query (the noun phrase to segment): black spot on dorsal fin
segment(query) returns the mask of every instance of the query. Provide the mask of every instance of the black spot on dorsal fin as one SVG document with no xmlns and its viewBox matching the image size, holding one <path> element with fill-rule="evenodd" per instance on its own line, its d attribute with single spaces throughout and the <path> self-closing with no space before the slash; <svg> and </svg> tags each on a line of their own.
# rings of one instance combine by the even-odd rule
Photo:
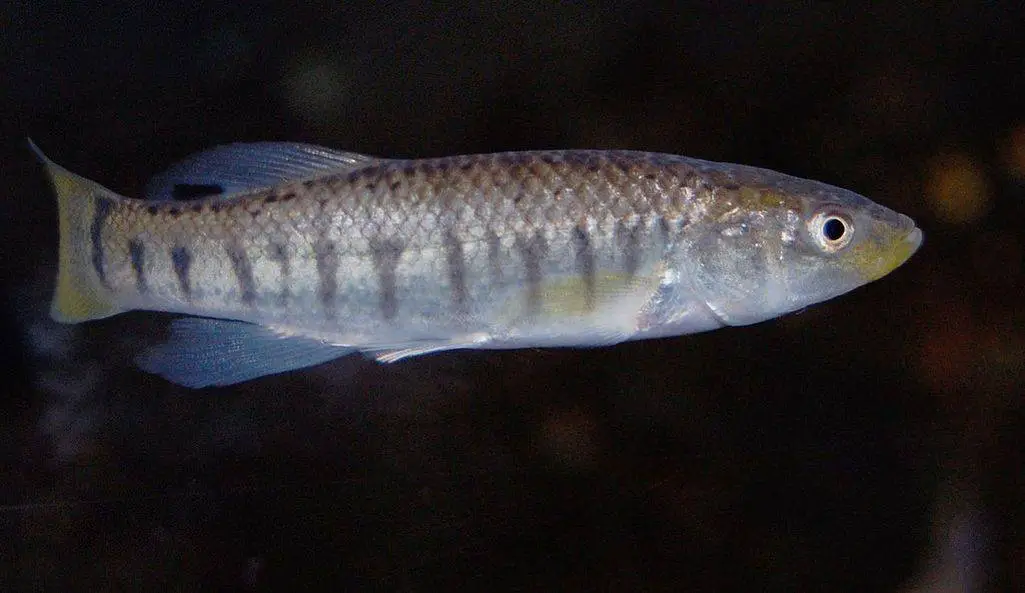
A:
<svg viewBox="0 0 1025 593">
<path fill-rule="evenodd" d="M 199 199 L 222 194 L 225 190 L 221 185 L 215 184 L 175 184 L 172 189 L 171 198 L 177 201 L 187 201 Z"/>
</svg>

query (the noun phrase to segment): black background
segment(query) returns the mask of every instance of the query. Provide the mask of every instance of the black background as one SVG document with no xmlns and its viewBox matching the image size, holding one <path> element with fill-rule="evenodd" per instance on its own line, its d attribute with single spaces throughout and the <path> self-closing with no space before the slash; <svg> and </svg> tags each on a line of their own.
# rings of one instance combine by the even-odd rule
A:
<svg viewBox="0 0 1025 593">
<path fill-rule="evenodd" d="M 0 9 L 0 258 L 5 387 L 0 399 L 1 587 L 6 590 L 454 590 L 926 591 L 929 581 L 972 590 L 1025 590 L 1022 500 L 1025 249 L 1025 15 L 1011 3 L 868 3 L 844 10 L 823 2 L 774 5 L 724 1 L 675 6 L 652 3 L 239 3 L 25 3 Z M 148 177 L 193 151 L 232 141 L 291 140 L 384 156 L 416 157 L 535 148 L 632 148 L 759 165 L 853 189 L 916 219 L 927 239 L 913 260 L 883 280 L 798 315 L 760 325 L 602 349 L 449 352 L 385 367 L 356 357 L 219 390 L 187 391 L 135 369 L 131 356 L 164 332 L 169 315 L 136 312 L 81 326 L 58 326 L 46 317 L 56 256 L 56 211 L 43 173 L 26 148 L 29 135 L 56 161 L 125 195 L 139 195 Z"/>
</svg>

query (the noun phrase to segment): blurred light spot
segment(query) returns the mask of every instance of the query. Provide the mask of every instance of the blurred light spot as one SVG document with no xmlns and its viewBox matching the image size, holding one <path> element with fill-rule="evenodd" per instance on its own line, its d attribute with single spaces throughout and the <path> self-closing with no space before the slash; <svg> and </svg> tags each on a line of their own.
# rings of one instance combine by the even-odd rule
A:
<svg viewBox="0 0 1025 593">
<path fill-rule="evenodd" d="M 931 557 L 923 571 L 901 590 L 907 593 L 958 593 L 968 591 L 977 591 L 984 579 L 988 560 L 986 556 L 988 530 L 979 513 L 974 511 L 965 511 L 934 527 Z"/>
<path fill-rule="evenodd" d="M 1025 379 L 1025 342 L 1011 313 L 995 305 L 982 312 L 975 311 L 966 297 L 958 298 L 952 297 L 933 304 L 933 309 L 923 320 L 922 328 L 924 332 L 919 341 L 918 372 L 920 378 L 933 394 L 944 398 L 951 410 L 959 414 L 964 412 L 965 407 L 993 409 L 1020 408 L 1022 404 L 1019 387 Z M 971 404 L 965 402 L 970 392 Z"/>
<path fill-rule="evenodd" d="M 251 58 L 253 47 L 252 42 L 237 29 L 225 26 L 202 39 L 195 51 L 195 64 L 197 68 L 207 81 L 222 84 L 231 82 L 241 77 Z"/>
<path fill-rule="evenodd" d="M 350 95 L 353 84 L 352 77 L 337 62 L 326 57 L 313 57 L 307 56 L 296 61 L 289 65 L 282 81 L 286 104 L 289 110 L 307 123 L 325 125 L 337 120 L 342 116 L 344 102 Z"/>
<path fill-rule="evenodd" d="M 991 399 L 992 403 L 1002 408 L 1019 409 L 1024 405 L 1019 394 L 1019 389 L 1025 379 L 1025 340 L 1016 334 L 1017 328 L 1009 324 L 1001 326 L 989 326 L 979 341 L 980 354 L 978 368 L 985 369 L 977 384 L 989 387 L 998 396 Z"/>
<path fill-rule="evenodd" d="M 970 311 L 964 303 L 945 303 L 946 306 L 939 307 L 923 325 L 926 332 L 917 357 L 920 377 L 933 393 L 938 394 L 959 393 L 966 383 L 975 363 L 975 336 L 977 331 L 975 322 Z"/>
<path fill-rule="evenodd" d="M 1019 180 L 1025 180 L 1025 123 L 1019 125 L 1010 133 L 1006 142 L 1003 148 L 1003 162 L 1008 174 L 1013 177 Z"/>
<path fill-rule="evenodd" d="M 73 344 L 77 333 L 77 326 L 56 324 L 49 320 L 31 323 L 26 332 L 30 346 L 38 356 L 51 357 L 60 360 L 65 360 L 71 357 L 74 352 Z"/>
<path fill-rule="evenodd" d="M 893 61 L 884 64 L 878 70 L 866 73 L 854 86 L 852 98 L 856 101 L 855 106 L 860 113 L 858 118 L 864 125 L 874 127 L 873 133 L 906 129 L 922 130 L 930 125 L 934 119 L 933 114 L 933 104 L 918 68 L 914 64 L 904 61 Z"/>
<path fill-rule="evenodd" d="M 553 410 L 541 425 L 539 449 L 566 469 L 574 470 L 587 469 L 595 464 L 597 456 L 597 446 L 594 433 L 596 428 L 594 420 L 587 414 L 577 409 Z"/>
<path fill-rule="evenodd" d="M 264 571 L 265 566 L 265 562 L 263 558 L 258 556 L 247 558 L 242 577 L 242 583 L 248 588 L 254 588 L 260 584 L 260 578 Z"/>
<path fill-rule="evenodd" d="M 1010 288 L 1015 286 L 1021 274 L 1023 259 L 1023 250 L 1019 237 L 1007 231 L 982 234 L 977 238 L 972 246 L 972 261 L 973 267 L 979 278 L 988 284 Z"/>
<path fill-rule="evenodd" d="M 86 456 L 93 445 L 97 421 L 90 402 L 90 397 L 103 375 L 97 370 L 71 374 L 53 370 L 41 374 L 37 384 L 40 390 L 55 395 L 49 401 L 38 422 L 38 431 L 46 436 L 53 446 L 53 454 L 58 462 L 66 462 Z"/>
<path fill-rule="evenodd" d="M 991 199 L 989 185 L 980 164 L 967 155 L 949 154 L 936 156 L 929 164 L 926 182 L 926 197 L 936 217 L 945 222 L 956 224 L 964 224 L 974 222 L 983 216 L 988 209 Z"/>
</svg>

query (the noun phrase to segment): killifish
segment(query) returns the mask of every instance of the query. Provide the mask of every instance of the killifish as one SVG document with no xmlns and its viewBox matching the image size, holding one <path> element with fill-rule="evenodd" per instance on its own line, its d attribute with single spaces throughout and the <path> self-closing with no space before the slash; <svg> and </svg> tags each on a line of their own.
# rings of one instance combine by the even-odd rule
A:
<svg viewBox="0 0 1025 593">
<path fill-rule="evenodd" d="M 443 350 L 606 345 L 756 323 L 827 300 L 888 274 L 915 253 L 924 235 L 911 219 L 849 190 L 760 168 L 657 153 L 611 150 L 530 151 L 409 160 L 379 158 L 297 143 L 255 143 L 220 146 L 190 157 L 151 181 L 145 199 L 129 199 L 56 165 L 32 146 L 46 167 L 57 195 L 59 218 L 59 263 L 51 314 L 59 322 L 76 323 L 139 309 L 186 314 L 172 322 L 169 340 L 138 357 L 142 368 L 189 387 L 225 385 L 317 364 L 358 351 L 385 363 Z"/>
</svg>

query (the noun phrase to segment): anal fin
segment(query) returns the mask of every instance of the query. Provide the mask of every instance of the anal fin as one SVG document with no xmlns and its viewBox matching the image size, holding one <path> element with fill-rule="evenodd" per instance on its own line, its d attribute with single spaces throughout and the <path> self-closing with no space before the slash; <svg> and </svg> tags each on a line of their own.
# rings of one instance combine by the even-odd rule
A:
<svg viewBox="0 0 1025 593">
<path fill-rule="evenodd" d="M 282 335 L 262 326 L 239 321 L 194 317 L 175 319 L 171 325 L 171 333 L 167 341 L 146 351 L 136 359 L 142 369 L 161 376 L 172 382 L 191 388 L 229 385 L 265 376 L 316 365 L 351 353 L 354 349 L 344 346 L 332 345 L 316 339 Z"/>
</svg>

